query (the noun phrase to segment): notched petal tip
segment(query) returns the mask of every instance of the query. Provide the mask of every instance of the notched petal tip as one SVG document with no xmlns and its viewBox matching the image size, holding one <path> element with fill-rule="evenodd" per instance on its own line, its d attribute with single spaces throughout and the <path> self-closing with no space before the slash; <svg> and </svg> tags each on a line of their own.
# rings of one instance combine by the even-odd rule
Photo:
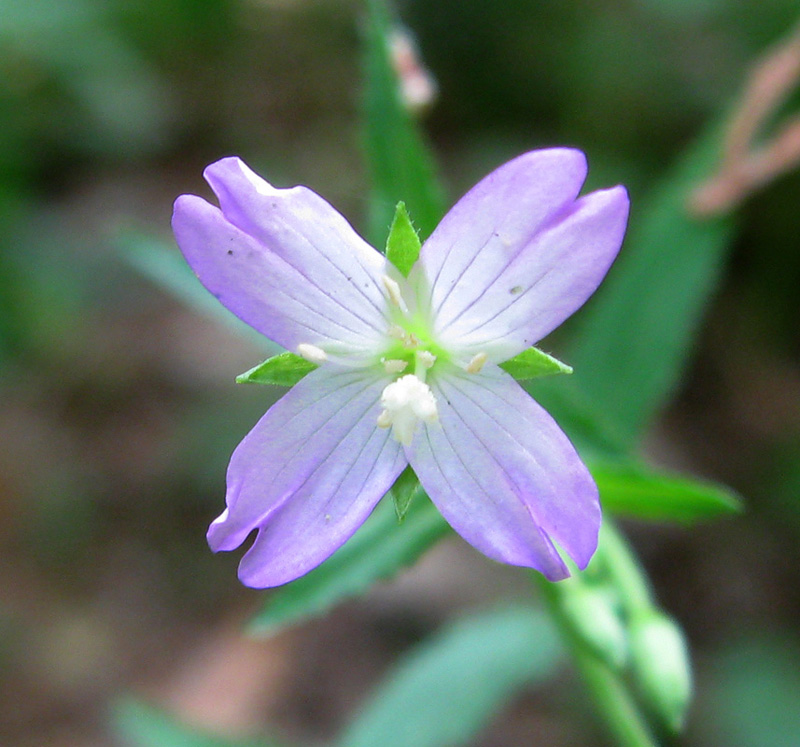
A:
<svg viewBox="0 0 800 747">
<path fill-rule="evenodd" d="M 173 206 L 173 210 L 171 222 L 174 229 L 182 225 L 194 215 L 199 207 L 207 205 L 206 201 L 197 195 L 187 194 L 182 194 L 175 199 Z"/>
<path fill-rule="evenodd" d="M 230 179 L 247 179 L 250 183 L 255 185 L 261 182 L 268 184 L 263 178 L 259 176 L 238 156 L 228 156 L 211 163 L 203 171 L 203 177 L 216 192 L 215 184 Z"/>
<path fill-rule="evenodd" d="M 622 185 L 617 185 L 594 193 L 592 194 L 603 195 L 606 208 L 610 213 L 627 222 L 630 206 L 630 199 L 626 188 Z"/>
<path fill-rule="evenodd" d="M 210 525 L 206 535 L 207 542 L 211 550 L 216 553 L 218 552 L 234 550 L 242 544 L 251 530 L 251 528 L 247 527 L 243 529 L 232 526 L 231 516 L 227 507 Z"/>
<path fill-rule="evenodd" d="M 563 173 L 565 170 L 572 174 L 574 178 L 581 175 L 581 182 L 585 179 L 588 169 L 588 162 L 585 153 L 577 148 L 567 147 L 550 147 L 526 152 L 508 162 L 508 164 L 518 164 L 528 168 L 545 169 L 549 168 L 557 169 Z"/>
</svg>

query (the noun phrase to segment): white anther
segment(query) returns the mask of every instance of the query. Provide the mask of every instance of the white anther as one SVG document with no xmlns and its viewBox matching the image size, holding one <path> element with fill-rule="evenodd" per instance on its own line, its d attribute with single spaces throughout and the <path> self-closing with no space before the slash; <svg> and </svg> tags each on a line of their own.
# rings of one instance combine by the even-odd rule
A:
<svg viewBox="0 0 800 747">
<path fill-rule="evenodd" d="M 387 386 L 381 396 L 381 406 L 384 408 L 378 417 L 377 422 L 378 427 L 387 428 L 391 424 L 393 438 L 406 446 L 410 445 L 417 423 L 421 420 L 429 424 L 438 421 L 438 412 L 435 398 L 429 386 L 412 374 L 401 377 Z"/>
<path fill-rule="evenodd" d="M 408 362 L 400 359 L 388 359 L 390 360 L 383 359 L 382 362 L 387 373 L 392 374 L 400 373 L 406 369 L 408 365 Z"/>
<path fill-rule="evenodd" d="M 327 361 L 328 357 L 325 351 L 319 347 L 308 343 L 300 343 L 297 347 L 297 353 L 302 357 L 308 361 L 319 365 L 324 362 Z"/>
<path fill-rule="evenodd" d="M 385 289 L 391 303 L 405 311 L 407 308 L 402 296 L 399 284 L 387 275 L 382 275 L 382 281 Z"/>
<path fill-rule="evenodd" d="M 428 351 L 424 350 L 416 352 L 416 357 L 420 364 L 424 367 L 429 369 L 433 366 L 436 360 L 436 356 Z"/>
<path fill-rule="evenodd" d="M 404 347 L 409 348 L 414 348 L 418 346 L 420 341 L 413 333 L 405 333 L 402 339 Z"/>
<path fill-rule="evenodd" d="M 480 372 L 484 365 L 487 361 L 488 357 L 486 353 L 481 352 L 474 356 L 466 367 L 466 372 L 472 374 Z"/>
<path fill-rule="evenodd" d="M 397 325 L 390 325 L 387 331 L 387 335 L 391 337 L 396 339 L 403 340 L 407 337 L 407 332 Z"/>
</svg>

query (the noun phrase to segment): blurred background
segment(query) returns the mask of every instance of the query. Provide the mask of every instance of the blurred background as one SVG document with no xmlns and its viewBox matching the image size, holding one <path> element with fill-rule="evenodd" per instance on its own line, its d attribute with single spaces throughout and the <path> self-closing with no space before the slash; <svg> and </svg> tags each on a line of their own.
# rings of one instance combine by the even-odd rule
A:
<svg viewBox="0 0 800 747">
<path fill-rule="evenodd" d="M 303 743 L 320 743 L 338 732 L 397 656 L 459 611 L 528 592 L 526 582 L 452 539 L 437 546 L 418 566 L 326 616 L 261 642 L 242 637 L 241 627 L 266 596 L 241 587 L 234 576 L 238 555 L 211 556 L 204 531 L 223 505 L 225 469 L 231 450 L 280 392 L 267 387 L 236 387 L 233 378 L 265 357 L 267 344 L 165 287 L 170 268 L 152 264 L 142 245 L 164 243 L 180 262 L 168 228 L 173 199 L 183 191 L 210 196 L 200 174 L 206 163 L 236 153 L 277 186 L 304 184 L 320 192 L 361 228 L 366 221 L 366 173 L 360 124 L 362 4 L 349 0 L 4 0 L 0 8 L 0 715 L 0 744 L 10 747 L 103 747 L 122 744 L 108 723 L 113 702 L 132 693 L 192 724 L 239 736 L 271 731 Z M 744 497 L 748 510 L 738 518 L 687 528 L 627 524 L 662 602 L 684 625 L 693 649 L 698 694 L 684 743 L 691 745 L 795 745 L 800 743 L 800 253 L 800 170 L 773 180 L 738 207 L 737 243 L 705 319 L 679 394 L 647 439 L 652 461 L 728 483 Z M 554 144 L 575 145 L 589 154 L 591 188 L 625 182 L 635 205 L 700 131 L 734 107 L 753 63 L 793 29 L 800 15 L 794 0 L 502 0 L 407 0 L 398 6 L 440 91 L 423 120 L 452 201 L 489 170 L 522 150 Z M 490 747 L 525 744 L 596 745 L 605 738 L 574 675 L 566 670 L 545 687 L 519 697 L 473 743 Z M 796 92 L 784 107 L 791 114 L 800 100 Z"/>
</svg>

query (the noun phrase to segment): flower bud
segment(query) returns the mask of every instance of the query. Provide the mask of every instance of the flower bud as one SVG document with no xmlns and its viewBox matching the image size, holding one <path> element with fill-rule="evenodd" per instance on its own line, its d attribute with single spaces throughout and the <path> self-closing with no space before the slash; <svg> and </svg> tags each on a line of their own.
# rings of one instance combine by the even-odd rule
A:
<svg viewBox="0 0 800 747">
<path fill-rule="evenodd" d="M 644 700 L 660 720 L 672 731 L 676 733 L 682 728 L 691 696 L 692 686 L 691 667 L 686 644 L 682 631 L 676 622 L 662 613 L 651 609 L 636 615 L 631 621 L 629 629 L 629 643 L 632 669 Z"/>
<path fill-rule="evenodd" d="M 601 589 L 593 588 L 583 583 L 572 583 L 568 580 L 562 584 L 561 608 L 564 614 L 568 619 L 573 630 L 593 652 L 597 656 L 614 669 L 621 669 L 627 659 L 627 646 L 625 632 L 622 622 L 614 607 L 609 593 Z"/>
</svg>

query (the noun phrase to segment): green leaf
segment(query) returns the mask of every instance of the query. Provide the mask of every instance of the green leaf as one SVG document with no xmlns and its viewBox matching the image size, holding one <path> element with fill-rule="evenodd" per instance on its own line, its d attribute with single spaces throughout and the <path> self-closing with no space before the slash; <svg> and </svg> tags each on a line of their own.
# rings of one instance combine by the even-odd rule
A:
<svg viewBox="0 0 800 747">
<path fill-rule="evenodd" d="M 581 389 L 576 375 L 532 379 L 522 384 L 535 400 L 542 404 L 569 436 L 583 457 L 625 458 L 628 453 L 628 447 L 624 437 L 614 422 L 613 414 L 604 410 Z"/>
<path fill-rule="evenodd" d="M 685 205 L 692 188 L 710 173 L 717 159 L 720 139 L 718 126 L 711 127 L 647 198 L 632 201 L 631 229 L 617 261 L 596 297 L 588 305 L 569 357 L 576 370 L 575 378 L 588 397 L 613 416 L 631 449 L 677 385 L 709 297 L 714 291 L 734 233 L 731 219 L 698 220 L 690 216 Z"/>
<path fill-rule="evenodd" d="M 421 491 L 410 507 L 402 524 L 398 526 L 396 513 L 390 501 L 382 501 L 367 521 L 350 540 L 323 564 L 299 579 L 277 590 L 270 595 L 264 608 L 250 623 L 250 633 L 257 635 L 270 634 L 313 615 L 319 615 L 345 599 L 364 593 L 377 581 L 391 577 L 400 569 L 411 564 L 437 541 L 449 531 L 449 526 Z"/>
<path fill-rule="evenodd" d="M 400 475 L 395 482 L 389 492 L 394 504 L 396 515 L 399 522 L 403 522 L 407 514 L 414 499 L 425 495 L 420 486 L 419 481 L 412 468 L 409 465 Z"/>
<path fill-rule="evenodd" d="M 414 228 L 404 203 L 398 202 L 386 246 L 386 255 L 390 262 L 399 270 L 402 275 L 407 277 L 411 268 L 417 260 L 421 247 L 419 236 Z"/>
<path fill-rule="evenodd" d="M 652 470 L 643 466 L 630 464 L 592 463 L 590 470 L 598 486 L 604 508 L 614 513 L 649 520 L 680 522 L 686 524 L 736 513 L 742 510 L 740 500 L 731 490 L 715 484 Z"/>
<path fill-rule="evenodd" d="M 514 357 L 500 364 L 501 368 L 518 380 L 524 380 L 557 374 L 571 374 L 574 369 L 535 347 L 531 347 Z"/>
<path fill-rule="evenodd" d="M 744 627 L 749 632 L 744 636 L 738 627 L 726 635 L 722 641 L 718 641 L 704 670 L 703 720 L 699 724 L 702 743 L 749 747 L 797 747 L 800 730 L 800 650 L 795 629 L 769 629 L 769 625 Z"/>
<path fill-rule="evenodd" d="M 277 742 L 262 740 L 233 740 L 206 734 L 182 724 L 165 712 L 133 699 L 125 699 L 115 705 L 112 716 L 113 725 L 123 744 L 133 747 L 278 747 Z"/>
<path fill-rule="evenodd" d="M 283 386 L 293 386 L 309 373 L 318 367 L 317 365 L 291 352 L 284 352 L 270 358 L 244 373 L 236 377 L 236 383 L 246 383 L 265 384 Z"/>
<path fill-rule="evenodd" d="M 346 747 L 449 747 L 473 742 L 475 736 L 508 702 L 516 693 L 551 676 L 561 660 L 562 651 L 557 632 L 547 616 L 533 609 L 517 607 L 490 611 L 455 622 L 402 658 L 356 720 L 347 728 L 337 744 Z"/>
<path fill-rule="evenodd" d="M 255 343 L 268 352 L 277 351 L 281 348 L 263 336 L 230 312 L 209 292 L 203 287 L 179 252 L 175 249 L 174 242 L 169 242 L 154 236 L 133 230 L 122 231 L 113 241 L 125 260 L 142 275 L 188 306 L 216 321 L 227 324 L 244 337 Z"/>
<path fill-rule="evenodd" d="M 365 51 L 365 105 L 366 146 L 373 188 L 370 210 L 370 224 L 369 237 L 375 247 L 381 244 L 393 219 L 395 207 L 399 201 L 404 200 L 425 238 L 430 234 L 443 215 L 445 207 L 442 192 L 434 175 L 433 162 L 410 112 L 401 100 L 397 77 L 391 62 L 389 44 L 391 25 L 390 15 L 385 0 L 368 0 L 369 13 Z"/>
</svg>

